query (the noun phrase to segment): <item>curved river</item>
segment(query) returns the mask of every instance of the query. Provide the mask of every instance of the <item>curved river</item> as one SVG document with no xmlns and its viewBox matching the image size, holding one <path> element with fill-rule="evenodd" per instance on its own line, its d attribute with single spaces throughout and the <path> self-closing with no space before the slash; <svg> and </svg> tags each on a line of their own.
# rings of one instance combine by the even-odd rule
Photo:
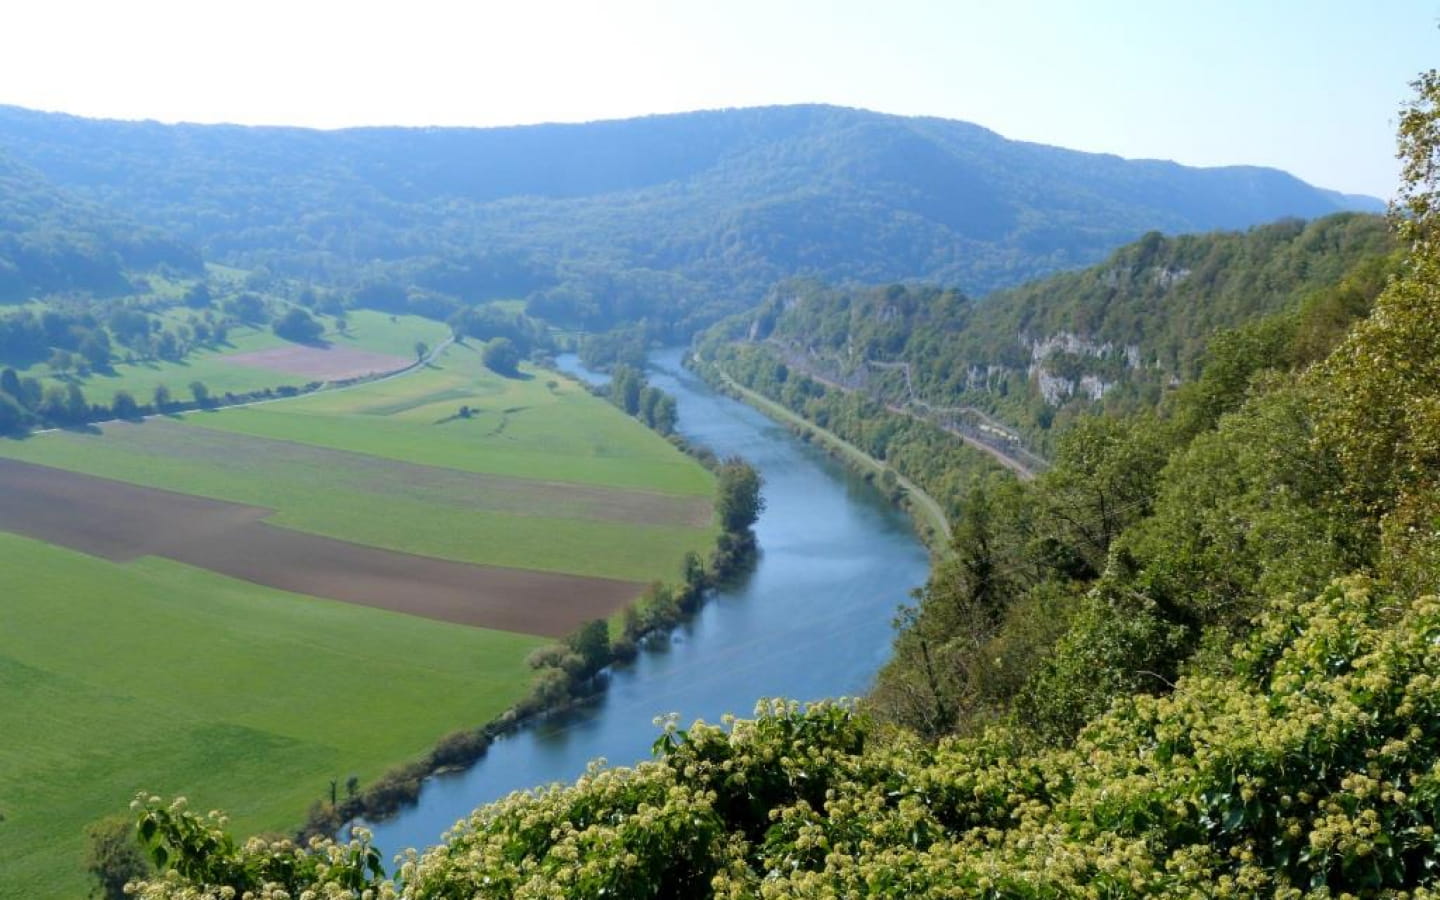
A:
<svg viewBox="0 0 1440 900">
<path fill-rule="evenodd" d="M 692 620 L 611 674 L 607 691 L 584 707 L 538 722 L 495 742 L 479 764 L 462 773 L 435 776 L 426 783 L 417 805 L 371 828 L 387 858 L 404 847 L 427 847 L 472 809 L 519 789 L 575 779 L 593 758 L 604 757 L 611 765 L 627 765 L 646 758 L 655 735 L 654 716 L 677 711 L 683 724 L 699 718 L 714 722 L 727 712 L 748 716 L 758 698 L 780 696 L 804 700 L 863 693 L 888 654 L 895 610 L 928 575 L 928 556 L 905 517 L 864 481 L 753 409 L 715 392 L 680 365 L 681 349 L 652 354 L 649 381 L 677 398 L 680 432 L 723 456 L 739 453 L 763 474 L 766 509 L 755 526 L 762 552 L 753 572 L 713 596 Z M 589 378 L 572 356 L 560 360 L 561 369 Z"/>
</svg>

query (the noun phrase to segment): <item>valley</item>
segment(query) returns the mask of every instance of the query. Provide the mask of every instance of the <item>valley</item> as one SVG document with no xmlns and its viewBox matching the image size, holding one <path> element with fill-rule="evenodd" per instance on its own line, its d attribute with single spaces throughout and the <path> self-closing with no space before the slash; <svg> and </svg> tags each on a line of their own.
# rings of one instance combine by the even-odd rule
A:
<svg viewBox="0 0 1440 900">
<path fill-rule="evenodd" d="M 108 900 L 1056 897 L 1427 900 L 1440 892 L 1440 70 L 1422 70 L 1401 102 L 1394 172 L 1369 144 L 1415 24 L 1387 9 L 298 8 L 223 23 L 208 10 L 146 18 L 148 3 L 82 19 L 96 40 L 65 44 L 77 99 L 113 85 L 121 106 L 66 99 L 67 73 L 32 55 L 0 101 L 0 897 Z M 17 10 L 13 62 L 52 9 Z M 225 105 L 277 79 L 292 105 Z M 199 105 L 146 106 L 152 92 L 196 87 Z"/>
</svg>

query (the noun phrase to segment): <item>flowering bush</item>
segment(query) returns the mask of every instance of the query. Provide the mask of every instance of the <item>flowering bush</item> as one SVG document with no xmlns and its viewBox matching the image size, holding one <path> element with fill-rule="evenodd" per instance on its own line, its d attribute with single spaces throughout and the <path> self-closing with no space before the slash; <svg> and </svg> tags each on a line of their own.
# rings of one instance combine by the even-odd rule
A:
<svg viewBox="0 0 1440 900">
<path fill-rule="evenodd" d="M 933 745 L 873 725 L 849 703 L 762 702 L 753 719 L 679 729 L 670 720 L 656 743 L 656 759 L 629 769 L 595 765 L 573 785 L 517 794 L 478 810 L 424 856 L 409 850 L 387 880 L 363 834 L 350 844 L 235 843 L 216 818 L 204 819 L 151 797 L 138 800 L 140 832 L 166 876 L 136 888 L 145 900 L 222 897 L 288 898 L 941 897 L 1428 897 L 1440 859 L 1440 599 L 1399 603 L 1359 577 L 1338 581 L 1312 600 L 1276 602 L 1235 652 L 1235 675 L 1183 678 L 1167 697 L 1136 696 L 1119 702 L 1065 749 L 1029 748 L 1022 735 L 1001 729 Z"/>
</svg>

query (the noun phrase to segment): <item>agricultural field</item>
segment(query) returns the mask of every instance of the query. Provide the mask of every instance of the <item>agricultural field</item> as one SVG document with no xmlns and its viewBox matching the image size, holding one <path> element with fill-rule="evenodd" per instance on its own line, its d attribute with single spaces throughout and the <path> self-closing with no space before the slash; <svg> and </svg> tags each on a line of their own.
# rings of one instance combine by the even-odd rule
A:
<svg viewBox="0 0 1440 900">
<path fill-rule="evenodd" d="M 95 372 L 85 377 L 55 375 L 41 362 L 19 372 L 46 381 L 77 382 L 93 402 L 108 404 L 121 389 L 146 402 L 162 384 L 178 399 L 189 399 L 191 383 L 201 381 L 213 396 L 248 393 L 288 385 L 298 387 L 312 381 L 336 380 L 403 367 L 414 361 L 417 341 L 436 347 L 449 333 L 443 324 L 412 316 L 395 316 L 368 310 L 348 311 L 345 332 L 338 331 L 333 317 L 316 316 L 327 328 L 323 340 L 329 346 L 324 350 L 294 344 L 274 334 L 268 326 L 237 326 L 229 330 L 226 344 L 216 349 L 197 349 L 180 361 L 152 360 L 130 364 L 118 363 L 110 373 Z M 189 312 L 172 309 L 162 319 L 182 323 Z"/>
<path fill-rule="evenodd" d="M 122 809 L 135 789 L 187 794 L 196 805 L 230 809 L 242 830 L 293 828 L 334 779 L 368 778 L 429 748 L 443 734 L 492 719 L 529 689 L 528 653 L 586 620 L 613 616 L 652 579 L 675 579 L 686 550 L 706 551 L 713 541 L 711 476 L 665 441 L 568 379 L 535 369 L 509 380 L 482 368 L 476 347 L 453 345 L 427 368 L 396 378 L 245 408 L 193 413 L 0 442 L 0 731 L 0 853 L 6 872 L 0 896 L 83 893 L 83 826 Z M 74 882 L 56 887 L 55 871 L 74 872 Z"/>
</svg>

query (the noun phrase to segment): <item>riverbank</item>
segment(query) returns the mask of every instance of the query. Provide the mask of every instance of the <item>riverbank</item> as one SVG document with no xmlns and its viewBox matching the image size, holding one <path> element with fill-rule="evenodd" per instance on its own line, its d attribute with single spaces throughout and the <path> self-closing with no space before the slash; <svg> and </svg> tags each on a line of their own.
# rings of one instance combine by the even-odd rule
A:
<svg viewBox="0 0 1440 900">
<path fill-rule="evenodd" d="M 814 443 L 802 441 L 748 404 L 723 395 L 680 366 L 679 347 L 652 352 L 646 375 L 652 385 L 677 398 L 679 435 L 724 457 L 739 455 L 755 466 L 763 477 L 766 506 L 754 528 L 760 548 L 752 568 L 712 591 L 700 609 L 665 638 L 656 637 L 635 659 L 606 671 L 606 690 L 555 715 L 541 717 L 495 741 L 478 766 L 428 779 L 418 803 L 371 829 L 384 854 L 435 843 L 459 818 L 514 791 L 575 780 L 598 758 L 623 766 L 647 759 L 656 736 L 655 716 L 675 712 L 686 722 L 699 718 L 715 723 L 725 714 L 748 715 L 760 697 L 782 696 L 806 699 L 861 695 L 890 656 L 895 612 L 928 577 L 932 558 L 916 538 L 913 523 L 871 485 Z M 556 358 L 561 371 L 582 375 L 574 355 Z"/>
<path fill-rule="evenodd" d="M 711 386 L 744 402 L 808 440 L 813 441 L 853 470 L 875 483 L 880 490 L 886 491 L 885 480 L 892 477 L 900 495 L 892 498 L 911 518 L 917 534 L 932 552 L 942 556 L 948 554 L 952 535 L 951 526 L 939 502 L 912 481 L 858 447 L 830 431 L 812 423 L 778 403 L 738 383 L 715 363 L 703 363 L 704 370 L 699 372 L 702 378 L 712 372 L 719 384 L 706 380 Z"/>
<path fill-rule="evenodd" d="M 699 610 L 711 589 L 730 580 L 752 563 L 758 548 L 749 522 L 727 525 L 722 521 L 707 560 L 692 550 L 679 562 L 680 579 L 669 583 L 654 582 L 610 620 L 594 620 L 557 642 L 537 649 L 528 660 L 533 673 L 529 693 L 496 718 L 477 727 L 461 729 L 446 735 L 425 755 L 393 767 L 362 790 L 352 784 L 342 800 L 333 788 L 328 802 L 316 802 L 298 836 L 335 835 L 348 824 L 362 819 L 367 825 L 384 821 L 417 801 L 426 780 L 435 775 L 465 771 L 483 759 L 493 741 L 537 721 L 590 701 L 604 692 L 608 667 L 633 660 L 648 641 L 662 639 Z M 718 511 L 727 469 L 744 463 L 720 461 L 709 449 L 673 435 L 633 415 L 637 422 L 666 438 L 673 446 L 716 475 L 718 482 L 715 497 Z M 595 394 L 600 393 L 571 374 L 552 367 L 548 373 L 571 380 Z"/>
</svg>

